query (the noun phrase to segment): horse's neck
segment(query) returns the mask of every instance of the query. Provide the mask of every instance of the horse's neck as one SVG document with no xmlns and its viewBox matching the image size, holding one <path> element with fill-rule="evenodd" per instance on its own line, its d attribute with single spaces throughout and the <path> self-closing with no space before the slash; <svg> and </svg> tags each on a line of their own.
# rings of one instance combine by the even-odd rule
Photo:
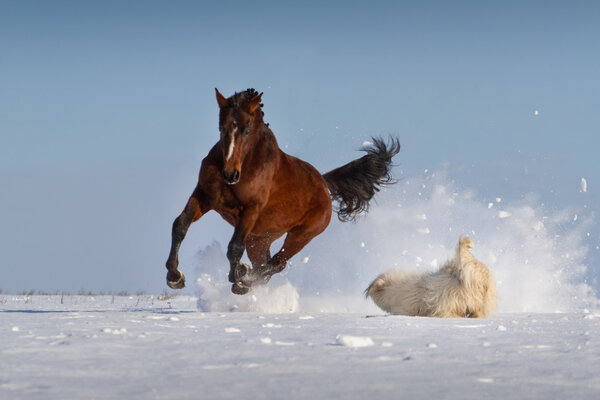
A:
<svg viewBox="0 0 600 400">
<path fill-rule="evenodd" d="M 261 128 L 262 130 L 262 137 L 263 145 L 268 152 L 279 153 L 279 147 L 276 138 L 274 134 L 267 124 L 263 124 Z"/>
</svg>

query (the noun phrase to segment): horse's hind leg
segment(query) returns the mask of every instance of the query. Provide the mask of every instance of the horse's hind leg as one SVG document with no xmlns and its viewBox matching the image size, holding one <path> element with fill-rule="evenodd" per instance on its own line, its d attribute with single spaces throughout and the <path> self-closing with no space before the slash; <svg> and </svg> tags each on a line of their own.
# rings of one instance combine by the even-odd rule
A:
<svg viewBox="0 0 600 400">
<path fill-rule="evenodd" d="M 173 289 L 180 289 L 185 287 L 185 276 L 178 269 L 178 254 L 180 246 L 191 224 L 201 218 L 202 215 L 208 211 L 202 193 L 197 187 L 190 198 L 181 214 L 175 220 L 172 229 L 172 239 L 171 248 L 168 259 L 166 263 L 167 273 L 167 285 Z"/>
<path fill-rule="evenodd" d="M 253 270 L 251 274 L 247 277 L 248 284 L 259 283 L 265 284 L 270 280 L 271 276 L 282 271 L 286 266 L 287 262 L 303 248 L 316 236 L 322 232 L 326 227 L 329 221 L 328 217 L 322 224 L 308 226 L 304 225 L 295 228 L 288 232 L 281 250 L 272 257 L 264 264 L 260 266 L 257 270 Z M 246 280 L 242 279 L 243 283 Z"/>
<path fill-rule="evenodd" d="M 270 250 L 271 244 L 280 236 L 274 236 L 270 235 L 264 236 L 257 236 L 249 235 L 246 240 L 246 251 L 254 269 L 258 268 L 267 263 L 267 262 L 271 257 Z"/>
</svg>

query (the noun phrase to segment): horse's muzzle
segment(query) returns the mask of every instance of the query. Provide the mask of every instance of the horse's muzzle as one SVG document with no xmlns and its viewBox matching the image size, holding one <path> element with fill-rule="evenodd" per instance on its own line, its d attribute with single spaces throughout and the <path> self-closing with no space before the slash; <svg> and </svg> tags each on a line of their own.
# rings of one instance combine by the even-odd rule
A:
<svg viewBox="0 0 600 400">
<path fill-rule="evenodd" d="M 230 185 L 233 185 L 238 183 L 240 179 L 240 171 L 236 169 L 234 169 L 232 173 L 229 173 L 225 170 L 222 171 L 223 177 L 226 183 Z"/>
</svg>

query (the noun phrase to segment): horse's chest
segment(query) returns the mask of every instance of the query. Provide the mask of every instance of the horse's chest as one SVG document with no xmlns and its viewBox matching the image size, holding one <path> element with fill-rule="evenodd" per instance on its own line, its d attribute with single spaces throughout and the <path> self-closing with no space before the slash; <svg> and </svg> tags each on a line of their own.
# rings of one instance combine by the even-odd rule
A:
<svg viewBox="0 0 600 400">
<path fill-rule="evenodd" d="M 221 197 L 219 202 L 215 205 L 214 209 L 221 215 L 221 217 L 231 224 L 235 226 L 236 225 L 243 207 L 242 203 L 233 195 L 230 193 L 225 192 Z"/>
<path fill-rule="evenodd" d="M 244 192 L 230 187 L 227 187 L 223 192 L 214 208 L 226 221 L 235 226 L 238 222 L 241 214 L 251 205 L 259 202 L 251 196 Z"/>
</svg>

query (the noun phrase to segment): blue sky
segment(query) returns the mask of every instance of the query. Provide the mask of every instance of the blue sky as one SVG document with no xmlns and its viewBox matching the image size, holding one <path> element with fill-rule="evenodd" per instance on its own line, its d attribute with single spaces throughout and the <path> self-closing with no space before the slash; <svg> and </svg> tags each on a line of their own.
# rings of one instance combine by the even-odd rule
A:
<svg viewBox="0 0 600 400">
<path fill-rule="evenodd" d="M 397 171 L 407 177 L 425 169 L 450 168 L 454 180 L 487 199 L 497 195 L 517 200 L 529 192 L 536 192 L 547 207 L 584 207 L 589 214 L 598 210 L 599 144 L 600 5 L 594 2 L 294 2 L 159 2 L 62 2 L 5 1 L 0 4 L 0 174 L 3 189 L 0 198 L 0 268 L 3 290 L 162 290 L 171 223 L 193 189 L 200 161 L 218 137 L 215 86 L 226 95 L 251 87 L 264 92 L 265 116 L 285 150 L 310 162 L 324 172 L 356 157 L 361 143 L 372 135 L 398 135 L 403 146 Z M 231 229 L 212 215 L 191 232 L 182 257 L 192 263 L 196 250 L 215 239 L 226 240 Z M 597 227 L 589 239 L 590 263 L 597 263 Z M 588 180 L 588 193 L 579 193 L 580 177 Z"/>
</svg>

